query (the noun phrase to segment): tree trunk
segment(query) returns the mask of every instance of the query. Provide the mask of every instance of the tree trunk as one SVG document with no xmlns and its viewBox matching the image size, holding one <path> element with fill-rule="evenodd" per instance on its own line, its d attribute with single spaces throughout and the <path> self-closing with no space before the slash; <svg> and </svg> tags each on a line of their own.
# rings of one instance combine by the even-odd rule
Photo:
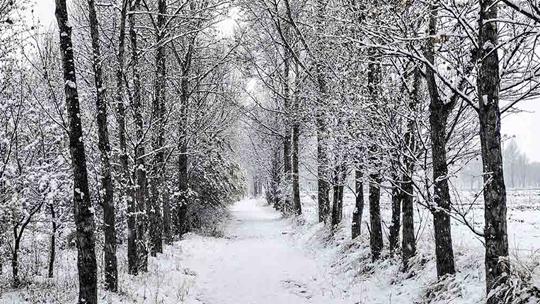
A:
<svg viewBox="0 0 540 304">
<path fill-rule="evenodd" d="M 408 263 L 411 258 L 416 255 L 416 245 L 414 225 L 414 213 L 413 196 L 412 171 L 408 171 L 407 175 L 404 175 L 404 181 L 401 185 L 402 212 L 403 216 L 402 223 L 402 263 L 404 271 L 408 269 Z"/>
<path fill-rule="evenodd" d="M 380 211 L 380 185 L 381 179 L 379 173 L 370 174 L 369 191 L 370 220 L 370 246 L 372 254 L 372 258 L 374 261 L 380 258 L 381 253 L 383 246 L 383 239 L 381 222 Z"/>
<path fill-rule="evenodd" d="M 484 214 L 485 220 L 485 248 L 486 288 L 488 294 L 497 288 L 507 283 L 510 268 L 508 253 L 506 191 L 504 179 L 500 129 L 501 125 L 501 115 L 499 107 L 499 95 L 500 83 L 498 54 L 496 49 L 498 45 L 497 22 L 486 22 L 486 20 L 498 20 L 498 8 L 494 0 L 480 0 L 479 36 L 480 57 L 479 71 L 477 81 L 479 104 L 480 134 L 485 188 L 483 192 L 485 208 Z M 500 292 L 490 297 L 486 303 L 490 304 L 501 303 L 504 294 Z"/>
<path fill-rule="evenodd" d="M 379 260 L 383 246 L 383 239 L 380 212 L 380 185 L 382 181 L 380 170 L 381 166 L 380 155 L 381 151 L 377 144 L 375 134 L 377 127 L 377 122 L 372 122 L 374 130 L 370 131 L 369 137 L 370 141 L 369 153 L 369 157 L 374 168 L 372 173 L 370 174 L 369 191 L 370 219 L 370 244 L 373 260 Z M 367 85 L 370 98 L 372 102 L 370 111 L 375 115 L 378 102 L 377 102 L 380 97 L 381 68 L 379 59 L 375 49 L 371 48 L 367 52 L 371 61 L 368 65 L 367 78 Z"/>
<path fill-rule="evenodd" d="M 50 241 L 49 255 L 48 268 L 48 276 L 49 278 L 53 278 L 54 274 L 54 265 L 56 253 L 56 235 L 57 231 L 56 214 L 54 208 L 55 207 L 51 204 L 49 207 L 51 214 L 51 219 L 52 229 Z"/>
<path fill-rule="evenodd" d="M 372 254 L 372 260 L 374 261 L 379 259 L 382 251 L 383 245 L 383 239 L 381 222 L 380 209 L 380 188 L 381 178 L 379 173 L 370 174 L 369 191 L 370 219 L 370 246 Z"/>
<path fill-rule="evenodd" d="M 451 234 L 450 209 L 451 203 L 448 182 L 448 173 L 446 153 L 446 130 L 447 120 L 450 109 L 440 98 L 434 72 L 430 67 L 426 67 L 426 78 L 430 99 L 430 126 L 431 148 L 433 163 L 433 179 L 434 187 L 433 202 L 434 206 L 431 208 L 434 218 L 434 228 L 435 238 L 437 274 L 439 278 L 448 274 L 455 274 L 455 270 L 453 250 Z M 437 11 L 432 6 L 431 11 L 429 28 L 430 36 L 436 36 Z M 433 65 L 435 64 L 434 53 L 434 48 L 432 39 L 428 39 L 428 44 L 425 55 L 427 60 Z"/>
<path fill-rule="evenodd" d="M 430 107 L 431 112 L 430 117 L 433 166 L 433 170 L 434 192 L 433 196 L 434 208 L 431 209 L 434 216 L 434 224 L 436 252 L 437 268 L 438 278 L 448 274 L 454 274 L 455 270 L 451 235 L 450 210 L 451 203 L 448 182 L 448 172 L 446 154 L 446 122 L 447 116 L 442 108 L 444 104 L 432 101 Z"/>
<path fill-rule="evenodd" d="M 193 54 L 195 50 L 194 46 L 196 37 L 195 35 L 189 42 L 185 56 L 182 63 L 182 69 L 181 90 L 180 99 L 181 103 L 179 127 L 179 150 L 180 152 L 178 162 L 178 186 L 179 194 L 177 212 L 177 221 L 176 226 L 177 234 L 181 236 L 188 231 L 188 199 L 189 184 L 188 165 L 189 161 L 188 154 L 188 113 L 190 97 L 190 77 Z"/>
<path fill-rule="evenodd" d="M 155 60 L 156 70 L 155 97 L 153 101 L 153 115 L 156 125 L 155 127 L 156 131 L 153 144 L 154 153 L 154 159 L 150 189 L 152 196 L 149 202 L 149 230 L 151 247 L 150 249 L 152 257 L 162 252 L 162 217 L 161 212 L 162 198 L 160 186 L 163 181 L 162 179 L 164 167 L 164 153 L 163 149 L 164 145 L 165 120 L 166 68 L 165 45 L 163 45 L 165 20 L 165 16 L 167 12 L 166 0 L 158 0 L 158 10 L 156 34 L 156 53 Z"/>
<path fill-rule="evenodd" d="M 128 272 L 133 275 L 137 275 L 137 263 L 136 242 L 137 236 L 135 224 L 135 200 L 134 198 L 128 160 L 126 137 L 126 125 L 125 120 L 126 114 L 123 100 L 124 68 L 125 40 L 125 29 L 129 0 L 123 0 L 122 4 L 120 20 L 118 53 L 117 58 L 118 64 L 118 68 L 116 72 L 116 89 L 115 100 L 117 108 L 117 116 L 120 156 L 120 160 L 122 176 L 122 194 L 126 197 L 127 207 L 127 242 L 128 264 Z"/>
<path fill-rule="evenodd" d="M 316 119 L 317 141 L 317 168 L 318 190 L 318 204 L 319 222 L 326 222 L 330 207 L 329 195 L 330 189 L 330 185 L 328 140 L 327 119 L 325 114 L 326 110 L 325 106 L 327 103 L 328 93 L 326 75 L 325 71 L 326 69 L 323 63 L 323 50 L 326 47 L 321 37 L 317 44 L 318 57 L 316 65 L 316 76 L 318 89 Z M 326 3 L 322 0 L 316 2 L 316 31 L 322 38 L 324 35 L 324 23 L 326 19 Z"/>
<path fill-rule="evenodd" d="M 364 206 L 363 185 L 363 180 L 362 182 L 363 176 L 362 170 L 363 169 L 359 168 L 355 170 L 355 190 L 356 194 L 355 203 L 355 208 L 353 212 L 352 221 L 352 239 L 354 239 L 361 234 L 361 228 L 362 218 Z"/>
<path fill-rule="evenodd" d="M 408 271 L 409 261 L 416 253 L 416 245 L 414 225 L 414 189 L 413 185 L 414 163 L 417 151 L 416 140 L 416 123 L 413 118 L 409 118 L 407 125 L 407 131 L 405 134 L 405 145 L 409 154 L 405 154 L 404 159 L 405 172 L 402 179 L 401 186 L 402 212 L 402 259 L 403 271 Z M 420 94 L 421 76 L 419 66 L 414 70 L 413 91 L 410 97 L 409 109 L 411 113 L 416 113 L 418 104 L 420 99 Z"/>
<path fill-rule="evenodd" d="M 189 161 L 188 157 L 187 128 L 188 120 L 187 122 L 189 97 L 189 79 L 191 63 L 191 59 L 192 45 L 186 55 L 183 70 L 183 74 L 181 84 L 181 114 L 179 127 L 180 139 L 179 138 L 180 146 L 180 152 L 178 162 L 178 185 L 179 189 L 178 212 L 177 232 L 180 236 L 187 232 L 188 191 L 189 189 L 188 163 Z"/>
<path fill-rule="evenodd" d="M 392 193 L 392 213 L 391 224 L 389 228 L 389 244 L 390 254 L 394 254 L 399 247 L 399 234 L 401 222 L 401 211 L 402 193 L 399 187 L 399 181 L 397 181 L 397 177 L 394 177 L 394 181 L 395 185 L 393 186 Z"/>
<path fill-rule="evenodd" d="M 293 200 L 293 207 L 295 215 L 302 215 L 302 207 L 300 197 L 299 171 L 299 128 L 300 130 L 299 124 L 295 122 L 293 125 L 292 136 L 292 178 Z"/>
<path fill-rule="evenodd" d="M 171 216 L 170 197 L 169 188 L 165 186 L 162 193 L 163 197 L 163 241 L 167 244 L 172 244 L 172 240 L 173 240 L 172 236 L 171 223 Z"/>
<path fill-rule="evenodd" d="M 300 83 L 299 78 L 299 71 L 298 62 L 295 65 L 295 92 L 293 110 L 294 114 L 293 118 L 292 133 L 292 179 L 293 201 L 293 210 L 296 215 L 302 215 L 302 207 L 300 197 L 299 169 L 299 149 L 300 127 L 299 119 L 300 97 L 298 96 Z"/>
<path fill-rule="evenodd" d="M 78 252 L 78 257 L 77 261 L 79 278 L 79 303 L 97 303 L 97 268 L 95 252 L 94 217 L 91 204 L 88 183 L 85 152 L 77 87 L 75 66 L 71 36 L 71 28 L 69 24 L 66 4 L 66 0 L 55 0 L 56 6 L 56 18 L 58 23 L 60 36 L 60 47 L 65 85 L 64 84 L 69 124 L 69 143 L 72 165 L 74 184 L 73 200 L 74 204 L 74 220 L 76 225 L 77 235 L 76 240 Z"/>
<path fill-rule="evenodd" d="M 179 175 L 178 182 L 179 192 L 178 211 L 177 234 L 181 236 L 187 231 L 187 223 L 188 199 L 187 195 L 189 187 L 188 182 L 188 165 L 187 144 L 182 142 L 180 149 L 179 160 L 179 169 L 178 173 Z"/>
<path fill-rule="evenodd" d="M 133 77 L 133 110 L 136 129 L 135 160 L 135 177 L 136 181 L 135 194 L 135 203 L 128 207 L 128 212 L 133 215 L 131 219 L 133 227 L 136 231 L 136 236 L 133 253 L 136 255 L 137 265 L 137 273 L 141 271 L 146 272 L 147 268 L 148 251 L 147 246 L 147 208 L 146 204 L 147 192 L 147 181 L 144 155 L 145 151 L 144 141 L 145 133 L 142 112 L 140 74 L 138 68 L 139 61 L 138 48 L 137 33 L 135 29 L 135 22 L 136 24 L 135 14 L 129 14 L 129 31 L 131 47 L 131 61 Z M 138 11 L 140 4 L 140 0 L 135 0 L 132 4 L 131 11 Z"/>
<path fill-rule="evenodd" d="M 18 255 L 20 247 L 20 238 L 16 226 L 13 227 L 14 239 L 14 246 L 12 250 L 12 257 L 11 261 L 12 271 L 12 287 L 17 289 L 20 285 L 19 270 Z"/>
<path fill-rule="evenodd" d="M 289 82 L 290 74 L 290 64 L 288 47 L 284 46 L 284 59 L 283 63 L 284 67 L 283 74 L 283 103 L 285 115 L 283 124 L 284 128 L 283 153 L 283 168 L 285 185 L 284 202 L 282 207 L 284 212 L 290 212 L 293 208 L 290 197 L 289 187 L 291 180 L 292 167 L 291 160 L 291 125 L 290 121 L 291 111 L 290 88 Z"/>
<path fill-rule="evenodd" d="M 331 223 L 332 227 L 338 226 L 342 219 L 343 213 L 343 196 L 345 177 L 346 174 L 345 169 L 345 165 L 346 164 L 342 163 L 335 167 L 334 185 L 333 189 L 334 193 L 332 209 L 332 219 Z"/>
<path fill-rule="evenodd" d="M 88 0 L 89 18 L 89 22 L 92 44 L 93 58 L 92 63 L 94 74 L 94 78 L 96 89 L 96 101 L 98 136 L 98 147 L 100 151 L 101 169 L 101 174 L 102 202 L 104 221 L 104 259 L 105 289 L 113 292 L 117 291 L 117 281 L 118 273 L 117 269 L 116 248 L 115 211 L 112 177 L 111 174 L 111 164 L 109 159 L 111 151 L 109 140 L 107 109 L 105 90 L 103 86 L 103 81 L 99 35 L 97 14 L 94 0 Z"/>
</svg>

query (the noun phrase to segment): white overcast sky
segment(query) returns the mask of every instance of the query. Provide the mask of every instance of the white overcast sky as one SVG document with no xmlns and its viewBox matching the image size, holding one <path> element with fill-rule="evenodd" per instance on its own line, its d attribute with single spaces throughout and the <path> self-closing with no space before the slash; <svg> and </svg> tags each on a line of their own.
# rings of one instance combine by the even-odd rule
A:
<svg viewBox="0 0 540 304">
<path fill-rule="evenodd" d="M 509 115 L 503 118 L 502 125 L 502 133 L 511 136 L 515 136 L 517 142 L 521 150 L 532 160 L 540 162 L 540 100 L 529 101 L 519 104 L 518 108 L 524 110 L 523 112 Z M 54 0 L 35 0 L 34 14 L 45 27 L 55 25 L 54 14 Z"/>
</svg>

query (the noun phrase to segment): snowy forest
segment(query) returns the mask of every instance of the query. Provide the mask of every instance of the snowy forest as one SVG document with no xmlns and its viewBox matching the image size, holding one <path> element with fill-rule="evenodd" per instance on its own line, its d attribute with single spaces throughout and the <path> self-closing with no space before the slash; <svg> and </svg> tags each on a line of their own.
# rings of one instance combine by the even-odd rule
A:
<svg viewBox="0 0 540 304">
<path fill-rule="evenodd" d="M 0 0 L 0 303 L 137 303 L 248 304 L 330 303 L 367 304 L 540 304 L 540 155 L 531 155 L 518 137 L 524 131 L 538 137 L 540 121 L 516 135 L 504 132 L 506 123 L 540 109 L 540 0 Z M 51 8 L 50 24 L 40 21 L 43 7 Z"/>
</svg>

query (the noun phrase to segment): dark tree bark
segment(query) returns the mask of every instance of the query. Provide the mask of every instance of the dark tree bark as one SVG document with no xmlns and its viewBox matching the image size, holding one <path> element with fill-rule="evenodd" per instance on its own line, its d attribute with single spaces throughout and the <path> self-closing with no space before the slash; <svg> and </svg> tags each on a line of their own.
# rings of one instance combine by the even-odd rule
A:
<svg viewBox="0 0 540 304">
<path fill-rule="evenodd" d="M 49 204 L 49 208 L 51 215 L 51 223 L 52 229 L 51 233 L 49 250 L 48 269 L 48 276 L 49 278 L 53 278 L 54 274 L 54 265 L 56 254 L 56 242 L 57 224 L 56 213 L 53 204 Z"/>
<path fill-rule="evenodd" d="M 165 244 L 172 244 L 173 238 L 172 239 L 171 220 L 171 213 L 170 202 L 169 204 L 170 197 L 169 188 L 167 187 L 168 188 L 164 188 L 162 193 L 163 197 L 163 240 Z"/>
<path fill-rule="evenodd" d="M 280 160 L 281 162 L 281 154 L 279 149 L 275 148 L 272 154 L 270 175 L 269 188 L 268 186 L 267 197 L 268 203 L 273 205 L 274 209 L 280 210 L 280 204 L 282 203 L 280 199 L 279 186 L 281 182 L 281 176 L 280 171 L 281 165 Z"/>
<path fill-rule="evenodd" d="M 96 92 L 96 101 L 98 136 L 98 147 L 100 151 L 101 171 L 101 187 L 103 191 L 102 202 L 104 221 L 104 256 L 105 290 L 117 291 L 117 281 L 118 273 L 117 269 L 116 248 L 115 209 L 110 157 L 111 149 L 109 139 L 107 109 L 105 90 L 103 83 L 101 56 L 97 15 L 94 0 L 88 0 L 89 20 L 90 31 L 93 55 L 92 62 Z"/>
<path fill-rule="evenodd" d="M 446 124 L 448 113 L 445 109 L 444 104 L 436 97 L 431 99 L 430 108 L 430 119 L 432 150 L 434 191 L 433 198 L 434 208 L 431 209 L 434 216 L 434 223 L 436 250 L 437 270 L 438 276 L 441 277 L 447 274 L 455 274 L 455 269 L 451 234 L 450 209 L 451 203 L 448 182 L 448 172 L 446 154 Z"/>
<path fill-rule="evenodd" d="M 19 269 L 18 256 L 20 248 L 20 239 L 18 236 L 18 230 L 17 226 L 14 226 L 13 230 L 14 236 L 15 242 L 14 240 L 14 245 L 12 251 L 11 265 L 12 267 L 12 287 L 14 288 L 18 288 L 21 282 L 20 283 L 19 273 Z"/>
<path fill-rule="evenodd" d="M 370 244 L 373 260 L 379 260 L 383 246 L 383 239 L 380 212 L 380 185 L 382 181 L 380 170 L 381 165 L 380 158 L 380 149 L 377 145 L 374 133 L 377 130 L 371 130 L 369 136 L 370 140 L 369 157 L 374 168 L 370 174 L 369 191 L 370 221 L 371 230 L 370 231 Z M 377 100 L 381 98 L 379 95 L 380 92 L 379 87 L 381 79 L 381 71 L 380 60 L 374 48 L 368 49 L 368 55 L 371 61 L 368 65 L 367 78 L 367 85 L 370 98 L 372 102 L 371 111 L 376 114 Z M 376 123 L 372 123 L 372 128 L 377 128 Z"/>
<path fill-rule="evenodd" d="M 355 191 L 356 195 L 355 202 L 355 208 L 353 212 L 352 221 L 352 239 L 354 239 L 361 234 L 361 228 L 362 218 L 364 206 L 363 183 L 363 177 L 362 168 L 357 168 L 355 171 Z"/>
<path fill-rule="evenodd" d="M 380 209 L 380 184 L 382 181 L 379 173 L 375 173 L 370 174 L 369 191 L 370 222 L 370 246 L 372 254 L 372 260 L 374 261 L 380 258 L 383 247 L 383 239 L 381 222 Z"/>
<path fill-rule="evenodd" d="M 139 61 L 137 32 L 135 28 L 136 24 L 135 14 L 129 14 L 129 32 L 131 48 L 131 61 L 133 77 L 133 90 L 132 105 L 136 128 L 135 161 L 135 172 L 136 186 L 134 190 L 135 198 L 135 204 L 131 205 L 131 212 L 128 205 L 128 212 L 137 215 L 132 218 L 134 227 L 136 231 L 135 247 L 137 260 L 137 273 L 141 271 L 146 273 L 148 256 L 147 239 L 148 221 L 146 200 L 147 196 L 147 172 L 145 164 L 145 149 L 144 142 L 145 134 L 143 116 L 142 117 L 141 86 L 140 73 L 138 69 Z M 131 11 L 137 11 L 140 6 L 140 0 L 136 0 L 132 2 Z"/>
<path fill-rule="evenodd" d="M 329 199 L 330 185 L 328 140 L 327 119 L 325 113 L 325 105 L 327 104 L 328 92 L 326 75 L 325 71 L 326 69 L 323 63 L 323 49 L 326 48 L 324 39 L 320 38 L 317 44 L 317 56 L 321 56 L 317 60 L 315 68 L 316 78 L 318 89 L 316 119 L 317 147 L 317 168 L 318 190 L 318 204 L 319 222 L 326 222 L 330 209 L 330 203 Z M 324 23 L 326 19 L 326 3 L 322 0 L 316 1 L 316 21 L 315 28 L 317 33 L 322 37 L 324 32 Z"/>
<path fill-rule="evenodd" d="M 479 32 L 479 57 L 482 61 L 478 64 L 479 68 L 477 82 L 479 105 L 480 133 L 484 178 L 485 227 L 484 231 L 486 252 L 485 256 L 486 282 L 487 294 L 507 282 L 510 266 L 508 254 L 506 191 L 504 179 L 500 129 L 501 125 L 501 115 L 499 105 L 500 78 L 499 73 L 499 61 L 497 49 L 498 43 L 497 22 L 486 22 L 486 20 L 498 20 L 498 8 L 495 0 L 480 0 Z M 501 293 L 497 293 L 488 299 L 487 304 L 501 303 L 504 295 Z"/>
<path fill-rule="evenodd" d="M 288 47 L 284 45 L 283 50 L 283 106 L 285 114 L 283 121 L 284 132 L 283 143 L 283 170 L 286 189 L 288 189 L 291 179 L 292 170 L 291 155 L 291 122 L 290 124 L 291 110 L 290 85 L 289 83 L 290 79 L 290 53 Z M 285 190 L 284 197 L 283 195 L 284 201 L 282 205 L 282 212 L 289 212 L 293 209 L 291 203 L 289 192 Z M 288 27 L 285 27 L 285 35 L 288 35 Z"/>
<path fill-rule="evenodd" d="M 302 207 L 300 197 L 299 169 L 299 128 L 300 128 L 298 123 L 294 123 L 292 133 L 292 179 L 293 201 L 293 208 L 294 214 L 298 215 L 302 215 Z"/>
<path fill-rule="evenodd" d="M 258 175 L 255 175 L 253 178 L 253 194 L 256 199 L 260 194 L 258 190 L 259 186 L 259 179 Z"/>
<path fill-rule="evenodd" d="M 392 189 L 392 199 L 391 197 L 392 205 L 392 213 L 391 224 L 389 228 L 389 244 L 390 254 L 394 254 L 399 247 L 399 234 L 401 223 L 401 210 L 402 196 L 402 192 L 399 186 L 399 182 L 397 179 L 397 173 L 394 177 L 394 182 L 395 184 Z"/>
<path fill-rule="evenodd" d="M 296 215 L 302 215 L 302 207 L 300 197 L 299 167 L 299 144 L 300 134 L 299 111 L 300 105 L 299 88 L 300 84 L 299 77 L 299 67 L 297 62 L 295 65 L 295 94 L 294 98 L 293 111 L 294 115 L 292 129 L 292 180 L 293 202 L 293 210 Z"/>
<path fill-rule="evenodd" d="M 126 23 L 128 7 L 131 0 L 123 0 L 121 11 L 119 31 L 119 41 L 117 59 L 118 63 L 118 67 L 116 71 L 116 91 L 115 98 L 117 115 L 118 131 L 120 155 L 122 195 L 126 198 L 127 206 L 127 244 L 128 266 L 128 272 L 133 275 L 136 275 L 138 266 L 137 258 L 136 241 L 137 237 L 135 211 L 136 211 L 136 202 L 133 194 L 133 185 L 129 168 L 126 135 L 126 114 L 123 100 L 124 88 L 124 63 L 125 49 Z"/>
<path fill-rule="evenodd" d="M 76 75 L 71 36 L 71 28 L 69 24 L 66 4 L 66 0 L 55 0 L 56 6 L 55 14 L 58 24 L 60 36 L 60 47 L 65 85 L 64 85 L 69 123 L 69 144 L 72 163 L 74 186 L 73 198 L 74 206 L 74 218 L 77 234 L 76 241 L 78 252 L 79 296 L 78 303 L 97 303 L 97 268 L 95 250 L 95 226 L 89 192 L 85 152 L 77 87 Z"/>
<path fill-rule="evenodd" d="M 344 163 L 340 163 L 340 164 L 336 166 L 334 174 L 333 199 L 331 219 L 331 223 L 332 227 L 338 226 L 342 219 L 343 215 L 343 198 L 344 186 L 346 175 L 346 169 Z"/>
<path fill-rule="evenodd" d="M 413 194 L 412 173 L 412 167 L 410 171 L 408 168 L 407 174 L 404 175 L 403 182 L 401 185 L 402 213 L 402 247 L 401 251 L 402 255 L 402 263 L 404 271 L 408 269 L 408 263 L 411 258 L 416 255 L 416 243 L 414 225 L 414 210 L 413 201 L 414 197 Z"/>
<path fill-rule="evenodd" d="M 150 251 L 152 256 L 162 252 L 162 237 L 163 231 L 162 222 L 161 207 L 163 199 L 161 192 L 162 177 L 164 168 L 164 149 L 165 116 L 166 112 L 165 106 L 166 82 L 166 65 L 165 46 L 163 42 L 165 35 L 164 29 L 167 11 L 166 0 L 158 0 L 158 10 L 156 34 L 156 53 L 155 60 L 156 68 L 155 97 L 153 101 L 153 117 L 155 121 L 155 126 L 156 132 L 153 143 L 154 155 L 152 175 L 150 182 L 151 196 L 148 212 L 149 218 Z"/>
<path fill-rule="evenodd" d="M 177 213 L 178 213 L 178 219 L 176 225 L 177 234 L 181 236 L 188 231 L 187 223 L 188 221 L 187 215 L 188 207 L 188 193 L 189 187 L 188 164 L 189 160 L 188 155 L 187 129 L 188 121 L 188 112 L 190 93 L 190 79 L 191 67 L 195 41 L 195 36 L 190 40 L 189 45 L 183 60 L 182 61 L 178 55 L 177 58 L 182 67 L 181 92 L 180 97 L 181 103 L 179 127 L 179 132 L 180 136 L 179 143 L 179 148 L 180 152 L 178 162 L 178 187 L 179 193 Z"/>
<path fill-rule="evenodd" d="M 439 278 L 448 274 L 455 274 L 455 267 L 451 233 L 450 210 L 451 203 L 448 182 L 448 173 L 446 151 L 446 140 L 447 134 L 446 129 L 448 116 L 454 104 L 450 103 L 445 104 L 440 97 L 434 72 L 430 67 L 426 67 L 426 78 L 430 99 L 430 126 L 431 148 L 433 163 L 433 179 L 434 187 L 433 202 L 434 206 L 431 208 L 434 218 L 434 226 L 436 254 L 437 274 Z M 437 30 L 436 26 L 437 20 L 437 9 L 432 6 L 430 14 L 429 31 L 430 36 L 435 37 Z M 433 65 L 435 64 L 434 51 L 434 47 L 432 39 L 428 39 L 425 55 L 427 60 Z"/>
<path fill-rule="evenodd" d="M 403 271 L 408 270 L 408 263 L 411 258 L 416 255 L 416 243 L 414 225 L 414 193 L 413 178 L 416 154 L 417 152 L 416 135 L 416 121 L 411 118 L 407 123 L 407 130 L 404 136 L 408 153 L 405 153 L 404 160 L 405 172 L 404 172 L 401 184 L 402 214 L 402 259 Z M 413 87 L 410 98 L 409 109 L 411 113 L 415 113 L 420 99 L 421 74 L 419 67 L 416 67 L 414 72 Z"/>
</svg>

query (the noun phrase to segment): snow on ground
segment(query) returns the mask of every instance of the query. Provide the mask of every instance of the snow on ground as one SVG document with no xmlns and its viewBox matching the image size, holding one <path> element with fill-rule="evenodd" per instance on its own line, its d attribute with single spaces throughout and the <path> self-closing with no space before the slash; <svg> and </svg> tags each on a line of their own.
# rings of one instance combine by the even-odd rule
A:
<svg viewBox="0 0 540 304">
<path fill-rule="evenodd" d="M 409 272 L 403 273 L 400 269 L 399 256 L 390 258 L 388 250 L 383 251 L 383 259 L 375 263 L 371 262 L 368 227 L 369 209 L 367 202 L 364 210 L 362 231 L 362 235 L 354 241 L 350 239 L 350 227 L 355 198 L 353 193 L 346 191 L 344 203 L 344 216 L 341 226 L 332 232 L 329 228 L 317 223 L 316 193 L 304 193 L 302 200 L 304 225 L 297 226 L 295 235 L 296 243 L 311 250 L 313 254 L 331 263 L 331 274 L 343 289 L 353 291 L 356 302 L 350 303 L 392 303 L 475 304 L 485 303 L 484 258 L 484 248 L 480 240 L 469 228 L 455 220 L 451 221 L 455 260 L 457 272 L 456 277 L 440 282 L 436 281 L 436 267 L 434 259 L 434 239 L 431 213 L 422 207 L 415 208 L 415 226 L 417 238 L 417 255 Z M 513 271 L 528 279 L 536 288 L 540 288 L 540 219 L 540 190 L 509 190 L 508 195 L 508 228 L 511 259 Z M 384 193 L 381 199 L 381 211 L 384 241 L 388 247 L 388 229 L 391 217 L 391 209 L 389 193 Z M 480 232 L 483 228 L 483 202 L 480 198 L 473 207 L 469 219 Z M 473 194 L 464 191 L 460 194 L 462 207 L 467 208 Z M 522 288 L 520 279 L 512 278 L 517 292 Z M 540 304 L 540 299 L 535 299 L 528 303 Z"/>
<path fill-rule="evenodd" d="M 296 218 L 284 218 L 262 200 L 243 200 L 230 207 L 231 217 L 222 237 L 212 237 L 190 233 L 182 240 L 166 247 L 163 254 L 149 260 L 149 272 L 135 277 L 127 274 L 125 248 L 121 245 L 119 253 L 120 292 L 116 294 L 99 291 L 100 303 L 229 304 L 301 304 L 305 303 L 344 304 L 407 304 L 412 303 L 449 304 L 484 304 L 484 250 L 480 241 L 467 227 L 455 221 L 452 226 L 457 273 L 456 277 L 437 283 L 434 257 L 432 219 L 429 213 L 421 208 L 416 209 L 415 224 L 417 229 L 418 253 L 408 273 L 401 272 L 399 257 L 390 257 L 389 252 L 384 250 L 381 261 L 371 262 L 367 224 L 363 224 L 361 236 L 355 240 L 350 240 L 350 224 L 354 201 L 352 193 L 346 195 L 342 225 L 333 230 L 317 222 L 316 201 L 310 193 L 303 193 L 302 200 L 304 215 Z M 509 194 L 509 236 L 513 268 L 525 275 L 538 287 L 540 283 L 540 221 L 538 216 L 540 199 L 538 191 L 516 191 Z M 71 250 L 60 250 L 57 262 L 57 276 L 49 280 L 40 275 L 32 275 L 32 281 L 26 287 L 14 291 L 0 285 L 0 303 L 75 303 L 77 288 L 75 251 Z M 390 208 L 388 195 L 383 195 L 382 206 L 383 227 L 386 247 Z M 474 208 L 474 220 L 481 228 L 482 210 L 480 201 Z M 9 277 L 6 270 L 0 277 L 0 282 L 7 282 Z M 369 211 L 366 205 L 364 222 L 369 220 Z M 528 303 L 540 303 L 537 299 Z"/>
<path fill-rule="evenodd" d="M 320 303 L 356 303 L 330 284 L 332 279 L 325 264 L 317 260 L 302 248 L 297 245 L 290 236 L 292 227 L 275 211 L 260 200 L 242 200 L 231 208 L 233 219 L 222 239 L 207 238 L 191 235 L 182 245 L 185 260 L 184 265 L 196 274 L 195 282 L 189 294 L 187 303 L 222 304 L 233 304 Z"/>
</svg>

